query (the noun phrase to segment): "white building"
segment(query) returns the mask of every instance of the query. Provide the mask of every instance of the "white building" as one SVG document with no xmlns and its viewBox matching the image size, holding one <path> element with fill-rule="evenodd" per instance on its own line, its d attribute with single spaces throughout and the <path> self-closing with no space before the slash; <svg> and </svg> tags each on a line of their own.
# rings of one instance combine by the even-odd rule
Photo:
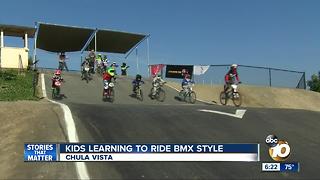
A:
<svg viewBox="0 0 320 180">
<path fill-rule="evenodd" d="M 27 68 L 28 64 L 29 51 L 28 42 L 28 38 L 34 38 L 35 32 L 35 28 L 29 27 L 20 26 L 12 25 L 4 25 L 0 24 L 0 68 Z M 24 47 L 10 47 L 6 46 L 4 38 L 6 36 L 17 37 L 21 37 L 24 43 Z"/>
</svg>

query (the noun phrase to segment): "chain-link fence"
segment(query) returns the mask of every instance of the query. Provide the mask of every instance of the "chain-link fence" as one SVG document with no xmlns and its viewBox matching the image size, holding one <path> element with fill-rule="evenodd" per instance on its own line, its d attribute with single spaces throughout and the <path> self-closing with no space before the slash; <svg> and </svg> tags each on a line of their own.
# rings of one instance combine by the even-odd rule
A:
<svg viewBox="0 0 320 180">
<path fill-rule="evenodd" d="M 242 65 L 238 65 L 238 71 L 240 80 L 243 84 L 263 86 L 293 88 L 306 89 L 305 72 L 293 71 L 291 70 L 262 67 Z M 195 83 L 200 84 L 212 84 L 210 85 L 219 84 L 224 84 L 224 76 L 228 71 L 231 65 L 210 65 L 208 70 L 204 74 L 198 75 L 193 75 L 193 80 L 194 78 Z M 181 82 L 181 79 L 177 79 L 167 78 L 168 79 Z M 162 70 L 164 75 L 166 71 L 166 65 Z"/>
</svg>

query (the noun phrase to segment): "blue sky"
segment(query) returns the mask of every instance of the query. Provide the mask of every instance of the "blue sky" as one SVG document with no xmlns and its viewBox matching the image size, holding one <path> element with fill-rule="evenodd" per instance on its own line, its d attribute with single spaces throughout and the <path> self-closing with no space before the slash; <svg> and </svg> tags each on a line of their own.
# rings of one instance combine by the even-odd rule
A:
<svg viewBox="0 0 320 180">
<path fill-rule="evenodd" d="M 319 22 L 320 14 L 320 1 L 316 0 L 269 0 L 265 1 L 255 0 L 201 0 L 197 1 L 193 0 L 105 0 L 87 1 L 79 0 L 75 1 L 59 0 L 51 1 L 45 0 L 19 1 L 12 0 L 8 1 L 1 1 L 0 23 L 33 26 L 35 21 L 80 26 L 104 28 L 151 34 L 150 45 L 150 63 L 195 64 L 227 64 L 234 63 L 290 69 L 300 71 L 306 71 L 308 77 L 313 73 L 317 73 L 320 69 L 320 26 Z M 39 51 L 42 66 L 56 66 L 56 55 Z M 146 64 L 146 43 L 143 43 L 139 49 L 139 58 L 141 65 Z M 70 67 L 78 68 L 78 54 L 73 52 L 70 56 Z M 129 59 L 130 63 L 134 64 L 136 58 L 133 52 Z M 8 39 L 7 44 L 15 43 L 15 40 Z M 121 56 L 116 55 L 120 62 Z"/>
</svg>

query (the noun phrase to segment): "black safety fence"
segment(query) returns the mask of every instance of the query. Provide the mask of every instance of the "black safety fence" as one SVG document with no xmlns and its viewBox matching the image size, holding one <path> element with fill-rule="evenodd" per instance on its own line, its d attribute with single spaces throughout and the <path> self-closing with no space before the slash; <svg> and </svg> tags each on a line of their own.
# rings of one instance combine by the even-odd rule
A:
<svg viewBox="0 0 320 180">
<path fill-rule="evenodd" d="M 306 89 L 306 85 L 305 72 L 295 71 L 291 70 L 274 68 L 253 66 L 243 65 L 238 65 L 238 72 L 240 80 L 243 84 L 263 86 L 278 87 L 295 88 L 302 89 Z M 224 77 L 230 68 L 230 65 L 201 65 L 205 71 L 201 72 L 204 74 L 196 75 L 196 72 L 193 72 L 193 80 L 198 84 L 207 84 L 211 85 L 218 84 L 224 84 Z M 180 82 L 182 79 L 173 78 L 169 78 L 165 76 L 167 71 L 167 65 L 165 65 L 160 73 L 162 72 L 162 76 L 167 79 Z M 189 65 L 182 65 L 185 66 L 191 66 Z"/>
</svg>

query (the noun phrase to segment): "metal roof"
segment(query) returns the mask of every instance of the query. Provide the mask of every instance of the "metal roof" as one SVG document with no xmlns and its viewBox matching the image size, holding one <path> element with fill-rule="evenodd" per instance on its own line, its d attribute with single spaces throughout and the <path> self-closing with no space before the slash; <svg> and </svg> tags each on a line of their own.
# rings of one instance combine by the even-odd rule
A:
<svg viewBox="0 0 320 180">
<path fill-rule="evenodd" d="M 67 52 L 80 51 L 84 46 L 90 37 L 96 30 L 96 29 L 62 25 L 43 23 L 39 23 L 37 37 L 37 48 L 52 52 Z M 96 51 L 102 52 L 119 53 L 126 53 L 144 39 L 147 35 L 142 34 L 111 30 L 103 29 L 97 29 L 97 36 L 96 35 L 97 43 L 97 47 Z M 86 49 L 94 49 L 94 38 Z"/>
<path fill-rule="evenodd" d="M 35 34 L 36 29 L 32 27 L 23 26 L 13 25 L 0 24 L 0 30 L 3 30 L 5 36 L 21 37 L 25 37 L 24 36 L 26 32 L 28 35 L 28 37 L 33 38 Z"/>
</svg>

